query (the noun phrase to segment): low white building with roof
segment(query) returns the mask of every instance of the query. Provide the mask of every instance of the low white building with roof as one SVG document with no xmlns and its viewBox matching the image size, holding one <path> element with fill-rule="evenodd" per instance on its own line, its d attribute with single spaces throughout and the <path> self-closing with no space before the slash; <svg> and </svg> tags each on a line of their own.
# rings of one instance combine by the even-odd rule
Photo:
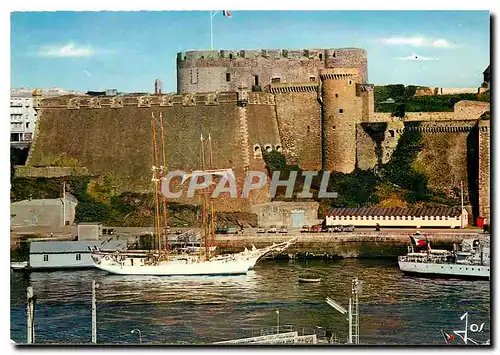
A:
<svg viewBox="0 0 500 355">
<path fill-rule="evenodd" d="M 385 208 L 374 207 L 370 208 L 332 208 L 326 215 L 326 226 L 347 225 L 353 225 L 357 227 L 374 227 L 378 224 L 381 227 L 404 227 L 421 228 L 425 227 L 438 228 L 465 228 L 468 224 L 468 214 L 466 210 L 455 207 L 436 207 L 414 208 L 403 208 L 399 207 L 391 208 Z"/>
<path fill-rule="evenodd" d="M 107 252 L 126 249 L 127 245 L 126 241 L 118 240 L 108 240 L 106 241 L 43 241 L 30 243 L 30 251 L 28 268 L 33 269 L 54 269 L 77 268 L 90 268 L 95 266 L 90 254 L 91 249 L 100 249 Z"/>
</svg>

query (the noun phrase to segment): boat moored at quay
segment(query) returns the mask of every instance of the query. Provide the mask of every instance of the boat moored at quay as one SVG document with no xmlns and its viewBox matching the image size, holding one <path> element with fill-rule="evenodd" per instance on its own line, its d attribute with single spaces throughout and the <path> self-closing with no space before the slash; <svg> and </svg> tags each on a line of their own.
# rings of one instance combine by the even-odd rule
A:
<svg viewBox="0 0 500 355">
<path fill-rule="evenodd" d="M 425 277 L 454 278 L 467 279 L 481 279 L 488 280 L 490 277 L 490 249 L 488 240 L 472 239 L 463 239 L 459 246 L 455 244 L 453 251 L 432 249 L 429 242 L 419 238 L 419 233 L 415 236 L 410 236 L 412 244 L 407 255 L 401 256 L 398 259 L 399 269 L 406 275 Z"/>
<path fill-rule="evenodd" d="M 93 250 L 92 257 L 95 267 L 112 274 L 133 275 L 175 276 L 204 275 L 235 275 L 246 274 L 261 258 L 273 252 L 281 252 L 294 243 L 294 239 L 261 249 L 246 250 L 235 254 L 215 255 L 214 251 L 215 227 L 215 212 L 213 200 L 208 201 L 213 185 L 201 192 L 201 214 L 203 225 L 203 246 L 197 254 L 189 253 L 174 254 L 168 244 L 167 203 L 165 195 L 161 193 L 161 184 L 164 180 L 167 172 L 162 116 L 160 112 L 159 123 L 152 113 L 152 128 L 154 160 L 152 181 L 154 183 L 155 211 L 154 219 L 155 231 L 152 236 L 156 245 L 156 249 L 149 253 L 118 252 L 114 253 L 103 253 Z M 201 134 L 201 152 L 202 162 L 201 171 L 208 175 L 225 176 L 233 174 L 232 169 L 213 169 L 211 139 L 209 134 L 208 141 L 210 152 L 210 168 L 205 170 L 204 155 L 205 140 Z M 158 145 L 157 129 L 158 124 L 160 128 L 160 145 Z M 185 176 L 185 180 L 194 176 Z"/>
</svg>

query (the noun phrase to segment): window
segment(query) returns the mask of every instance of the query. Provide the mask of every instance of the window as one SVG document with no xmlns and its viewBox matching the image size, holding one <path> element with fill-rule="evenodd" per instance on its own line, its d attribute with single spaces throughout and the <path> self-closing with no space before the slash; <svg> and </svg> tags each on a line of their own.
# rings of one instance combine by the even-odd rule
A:
<svg viewBox="0 0 500 355">
<path fill-rule="evenodd" d="M 391 137 L 395 137 L 395 131 L 393 130 L 389 130 L 389 133 Z"/>
<path fill-rule="evenodd" d="M 323 56 L 320 52 L 319 56 L 319 60 L 322 60 L 323 58 Z"/>
<path fill-rule="evenodd" d="M 278 77 L 274 77 L 276 78 L 272 78 L 271 81 L 273 83 L 280 83 L 280 78 Z"/>
<path fill-rule="evenodd" d="M 254 85 L 257 86 L 259 85 L 259 79 L 258 75 L 254 75 Z"/>
<path fill-rule="evenodd" d="M 229 82 L 231 81 L 231 74 L 230 73 L 226 73 L 226 81 Z"/>
<path fill-rule="evenodd" d="M 339 109 L 339 113 L 343 113 L 343 109 Z"/>
<path fill-rule="evenodd" d="M 26 128 L 29 128 L 29 122 L 26 122 Z"/>
<path fill-rule="evenodd" d="M 199 75 L 198 69 L 192 69 L 190 70 L 191 84 L 196 84 L 198 83 L 198 79 Z"/>
<path fill-rule="evenodd" d="M 353 81 L 352 83 L 352 80 L 349 80 L 348 83 L 350 85 L 352 85 Z"/>
<path fill-rule="evenodd" d="M 310 126 L 307 126 L 307 134 L 311 133 L 310 132 Z"/>
<path fill-rule="evenodd" d="M 310 82 L 315 82 L 316 81 L 315 78 L 316 80 L 315 76 L 310 76 Z"/>
<path fill-rule="evenodd" d="M 336 93 L 335 96 L 337 98 L 340 96 Z"/>
<path fill-rule="evenodd" d="M 81 260 L 81 254 L 76 254 L 76 260 L 79 261 Z"/>
<path fill-rule="evenodd" d="M 44 254 L 43 261 L 48 261 L 48 255 L 46 254 L 45 256 Z"/>
</svg>

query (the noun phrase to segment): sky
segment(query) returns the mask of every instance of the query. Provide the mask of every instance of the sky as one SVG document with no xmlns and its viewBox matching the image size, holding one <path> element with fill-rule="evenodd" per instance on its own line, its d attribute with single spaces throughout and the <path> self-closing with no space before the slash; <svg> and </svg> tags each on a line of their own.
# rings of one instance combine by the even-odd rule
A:
<svg viewBox="0 0 500 355">
<path fill-rule="evenodd" d="M 482 72 L 490 63 L 490 15 L 488 11 L 231 11 L 231 18 L 224 17 L 221 10 L 213 19 L 214 49 L 262 49 L 333 48 L 354 47 L 366 49 L 368 56 L 368 82 L 376 85 L 397 84 L 448 87 L 478 87 L 482 82 Z M 120 92 L 154 92 L 154 78 L 162 79 L 164 92 L 176 92 L 176 53 L 181 51 L 210 49 L 210 11 L 142 11 L 138 12 L 12 12 L 11 17 L 11 87 L 40 88 L 58 87 L 77 91 L 116 89 Z"/>
</svg>

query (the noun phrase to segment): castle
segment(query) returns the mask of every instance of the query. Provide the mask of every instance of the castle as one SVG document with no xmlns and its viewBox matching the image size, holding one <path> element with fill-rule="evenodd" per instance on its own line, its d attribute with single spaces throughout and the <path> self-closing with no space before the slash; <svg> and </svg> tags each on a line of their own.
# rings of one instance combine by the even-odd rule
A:
<svg viewBox="0 0 500 355">
<path fill-rule="evenodd" d="M 163 114 L 169 169 L 198 169 L 200 160 L 200 134 L 213 137 L 214 163 L 218 168 L 232 167 L 235 171 L 264 170 L 262 151 L 278 150 L 284 153 L 289 164 L 297 164 L 304 170 L 326 170 L 349 173 L 356 168 L 370 169 L 387 162 L 409 122 L 420 122 L 410 128 L 422 131 L 424 149 L 416 160 L 420 169 L 428 176 L 430 188 L 446 190 L 466 182 L 470 204 L 478 206 L 478 215 L 489 217 L 489 121 L 480 121 L 479 117 L 489 109 L 489 103 L 463 101 L 456 104 L 453 112 L 411 112 L 402 119 L 374 111 L 374 87 L 368 83 L 367 56 L 363 49 L 341 49 L 194 51 L 177 54 L 177 95 L 131 95 L 107 97 L 67 96 L 38 100 L 35 105 L 40 117 L 36 136 L 25 167 L 18 169 L 19 176 L 54 176 L 87 172 L 93 174 L 112 172 L 121 182 L 121 189 L 141 192 L 149 190 L 152 151 L 150 125 L 151 112 Z M 220 208 L 228 210 L 248 210 L 252 204 L 266 201 L 266 196 L 251 196 L 248 200 L 228 203 Z"/>
</svg>

